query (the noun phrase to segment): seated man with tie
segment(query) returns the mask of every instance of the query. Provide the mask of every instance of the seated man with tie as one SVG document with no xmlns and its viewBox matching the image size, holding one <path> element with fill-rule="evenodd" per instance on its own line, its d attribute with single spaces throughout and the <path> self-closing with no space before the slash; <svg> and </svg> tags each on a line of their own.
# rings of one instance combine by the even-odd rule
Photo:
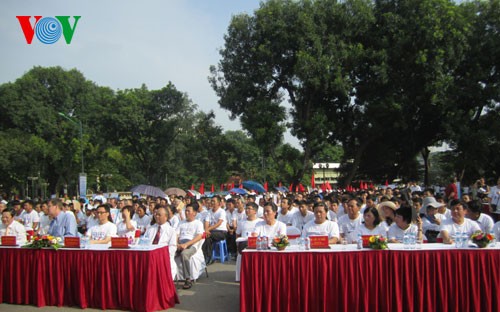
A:
<svg viewBox="0 0 500 312">
<path fill-rule="evenodd" d="M 77 236 L 77 227 L 76 218 L 73 213 L 67 213 L 63 211 L 63 205 L 61 200 L 57 199 L 51 199 L 48 203 L 48 209 L 49 215 L 52 219 L 49 229 L 48 234 L 57 237 L 72 237 Z"/>
<path fill-rule="evenodd" d="M 144 236 L 146 238 L 152 241 L 152 245 L 165 245 L 169 247 L 170 260 L 172 273 L 172 278 L 174 278 L 176 274 L 177 270 L 176 269 L 177 267 L 174 259 L 177 248 L 177 236 L 175 231 L 168 222 L 168 214 L 166 206 L 160 206 L 155 212 L 154 216 L 156 223 L 148 228 Z"/>
<path fill-rule="evenodd" d="M 16 245 L 22 245 L 26 244 L 27 239 L 26 238 L 26 231 L 24 226 L 20 223 L 14 220 L 15 213 L 12 209 L 7 209 L 2 212 L 2 223 L 0 226 L 0 236 L 16 236 Z"/>
</svg>

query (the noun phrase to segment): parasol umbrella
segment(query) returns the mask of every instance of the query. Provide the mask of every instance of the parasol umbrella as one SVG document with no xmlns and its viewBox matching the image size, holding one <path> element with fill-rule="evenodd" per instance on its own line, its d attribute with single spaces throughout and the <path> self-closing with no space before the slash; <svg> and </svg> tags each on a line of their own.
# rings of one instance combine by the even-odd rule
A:
<svg viewBox="0 0 500 312">
<path fill-rule="evenodd" d="M 277 186 L 279 187 L 275 187 L 275 189 L 281 192 L 286 193 L 289 191 L 286 187 L 282 186 Z"/>
<path fill-rule="evenodd" d="M 231 188 L 233 189 L 229 190 L 229 193 L 233 193 L 243 195 L 247 194 L 247 191 L 241 188 Z"/>
<path fill-rule="evenodd" d="M 170 195 L 168 196 L 172 195 L 185 197 L 186 196 L 186 192 L 180 188 L 172 187 L 165 190 L 165 194 Z"/>
<path fill-rule="evenodd" d="M 197 198 L 201 197 L 201 193 L 197 192 L 199 191 L 193 190 L 189 190 L 187 193 L 187 195 L 193 197 L 197 197 Z"/>
<path fill-rule="evenodd" d="M 254 181 L 247 180 L 242 183 L 244 188 L 256 191 L 260 193 L 265 193 L 266 191 L 264 187 L 259 183 Z"/>
<path fill-rule="evenodd" d="M 159 188 L 154 186 L 141 184 L 142 185 L 137 185 L 131 188 L 129 192 L 137 193 L 145 195 L 147 195 L 155 197 L 161 197 L 165 198 L 168 196 Z"/>
</svg>

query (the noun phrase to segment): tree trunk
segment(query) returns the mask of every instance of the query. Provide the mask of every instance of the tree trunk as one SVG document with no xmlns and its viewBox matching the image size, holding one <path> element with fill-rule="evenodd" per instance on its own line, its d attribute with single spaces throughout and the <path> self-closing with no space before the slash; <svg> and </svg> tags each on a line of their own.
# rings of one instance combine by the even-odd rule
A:
<svg viewBox="0 0 500 312">
<path fill-rule="evenodd" d="M 344 185 L 345 187 L 351 184 L 352 181 L 356 173 L 361 160 L 361 156 L 362 156 L 364 151 L 368 145 L 368 141 L 364 141 L 366 142 L 362 143 L 356 152 L 352 166 L 345 180 Z"/>
<path fill-rule="evenodd" d="M 430 165 L 429 160 L 430 150 L 426 147 L 421 150 L 421 154 L 423 158 L 424 162 L 424 184 L 426 187 L 429 186 L 429 171 Z"/>
</svg>

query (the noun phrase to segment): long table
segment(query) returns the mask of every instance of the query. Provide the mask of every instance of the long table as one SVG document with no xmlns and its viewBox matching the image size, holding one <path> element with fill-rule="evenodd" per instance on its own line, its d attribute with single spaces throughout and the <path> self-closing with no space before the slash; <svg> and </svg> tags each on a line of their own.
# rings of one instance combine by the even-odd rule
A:
<svg viewBox="0 0 500 312">
<path fill-rule="evenodd" d="M 47 306 L 78 306 L 82 308 L 117 309 L 140 311 L 148 311 L 163 310 L 174 306 L 179 301 L 171 275 L 168 247 L 151 247 L 147 250 L 113 250 L 87 249 L 83 250 L 65 249 L 54 250 L 50 249 L 34 250 L 34 249 L 1 247 L 0 252 L 0 303 L 25 304 L 35 305 L 39 307 Z"/>
<path fill-rule="evenodd" d="M 481 249 L 476 248 L 454 249 L 438 244 L 425 244 L 422 250 L 405 250 L 402 245 L 396 244 L 391 246 L 391 250 L 357 250 L 352 246 L 344 247 L 337 245 L 328 250 L 302 251 L 244 251 L 242 255 L 240 298 L 241 312 L 260 311 L 428 311 L 500 311 L 500 247 Z"/>
</svg>

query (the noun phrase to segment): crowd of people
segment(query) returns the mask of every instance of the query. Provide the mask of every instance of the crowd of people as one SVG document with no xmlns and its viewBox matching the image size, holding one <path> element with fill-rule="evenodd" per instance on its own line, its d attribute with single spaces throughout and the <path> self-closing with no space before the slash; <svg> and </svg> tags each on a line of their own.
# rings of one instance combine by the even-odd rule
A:
<svg viewBox="0 0 500 312">
<path fill-rule="evenodd" d="M 492 218 L 500 215 L 500 177 L 494 187 L 480 186 L 481 192 L 469 192 L 459 197 L 460 192 L 452 186 L 445 188 L 443 194 L 436 193 L 434 188 L 422 189 L 413 183 L 401 188 L 382 187 L 352 192 L 314 190 L 310 192 L 275 192 L 243 195 L 231 194 L 197 198 L 172 195 L 168 198 L 107 198 L 100 196 L 90 200 L 68 200 L 52 199 L 40 202 L 14 200 L 10 202 L 2 200 L 0 206 L 2 217 L 0 236 L 15 236 L 18 244 L 23 246 L 30 237 L 49 234 L 57 237 L 78 236 L 88 240 L 90 244 L 109 244 L 112 237 L 127 237 L 131 242 L 139 236 L 148 243 L 169 246 L 172 267 L 180 263 L 179 269 L 185 281 L 182 288 L 188 289 L 192 287 L 190 260 L 201 247 L 207 265 L 213 264 L 212 253 L 215 242 L 225 239 L 230 257 L 235 260 L 246 246 L 244 238 L 255 236 L 272 238 L 296 230 L 304 237 L 316 235 L 328 235 L 329 244 L 354 243 L 360 235 L 378 235 L 386 237 L 391 242 L 402 242 L 405 235 L 411 233 L 419 240 L 452 244 L 457 233 L 471 235 L 477 231 L 500 235 L 500 223 Z M 178 270 L 172 270 L 174 278 Z"/>
</svg>

